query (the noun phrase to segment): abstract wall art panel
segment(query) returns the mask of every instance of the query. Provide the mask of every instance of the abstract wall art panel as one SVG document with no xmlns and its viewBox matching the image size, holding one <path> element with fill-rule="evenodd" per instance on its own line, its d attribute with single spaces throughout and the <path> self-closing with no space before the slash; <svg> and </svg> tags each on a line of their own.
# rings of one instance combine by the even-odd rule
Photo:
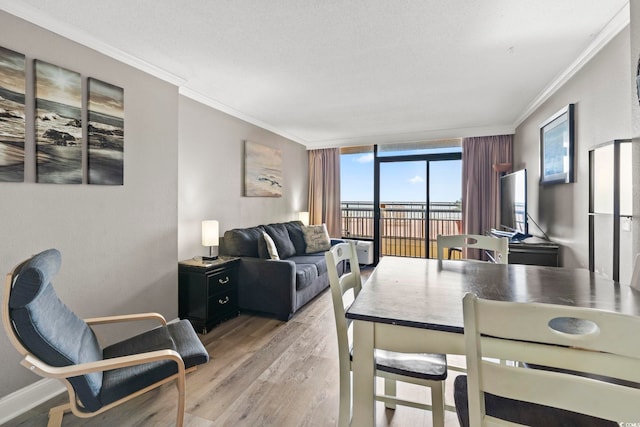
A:
<svg viewBox="0 0 640 427">
<path fill-rule="evenodd" d="M 35 88 L 36 116 L 35 121 L 36 143 L 36 180 L 40 183 L 76 184 L 82 184 L 82 124 L 81 111 L 82 105 L 81 82 L 80 74 L 36 59 L 35 64 Z"/>
<path fill-rule="evenodd" d="M 123 185 L 124 147 L 124 89 L 92 78 L 88 78 L 88 184 L 109 185 Z"/>
<path fill-rule="evenodd" d="M 282 151 L 250 141 L 245 141 L 245 196 L 270 197 L 281 197 L 283 177 L 282 170 Z"/>
<path fill-rule="evenodd" d="M 24 182 L 25 115 L 25 55 L 0 47 L 0 182 Z"/>
</svg>

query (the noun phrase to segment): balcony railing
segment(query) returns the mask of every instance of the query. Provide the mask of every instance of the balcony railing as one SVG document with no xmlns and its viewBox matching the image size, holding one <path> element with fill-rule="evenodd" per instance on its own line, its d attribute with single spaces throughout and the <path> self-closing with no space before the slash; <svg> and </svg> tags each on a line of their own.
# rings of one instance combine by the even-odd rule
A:
<svg viewBox="0 0 640 427">
<path fill-rule="evenodd" d="M 383 202 L 381 206 L 381 255 L 389 255 L 424 258 L 428 252 L 428 257 L 436 257 L 436 238 L 438 234 L 459 234 L 462 229 L 461 225 L 462 217 L 460 204 L 455 202 L 430 202 L 428 211 L 429 233 L 428 239 L 426 233 L 427 203 L 415 202 Z M 341 206 L 342 214 L 342 230 L 343 238 L 369 240 L 373 240 L 373 204 L 369 202 L 342 202 Z"/>
</svg>

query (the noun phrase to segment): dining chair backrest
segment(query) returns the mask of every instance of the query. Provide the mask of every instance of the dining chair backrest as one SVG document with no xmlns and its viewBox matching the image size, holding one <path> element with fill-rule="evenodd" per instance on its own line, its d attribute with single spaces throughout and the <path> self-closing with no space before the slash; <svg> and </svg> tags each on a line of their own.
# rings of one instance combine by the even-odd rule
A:
<svg viewBox="0 0 640 427">
<path fill-rule="evenodd" d="M 493 261 L 500 264 L 508 264 L 508 254 L 509 240 L 505 237 L 497 237 L 469 234 L 459 234 L 457 235 L 437 235 L 437 253 L 439 261 L 444 259 L 444 249 L 460 248 L 479 249 L 488 250 L 493 252 Z"/>
<path fill-rule="evenodd" d="M 355 244 L 355 242 L 348 242 L 335 245 L 329 250 L 325 254 L 333 304 L 338 338 L 340 363 L 350 364 L 350 350 L 352 345 L 349 338 L 349 327 L 352 321 L 346 318 L 345 314 L 350 304 L 357 296 L 362 288 L 360 271 Z M 341 275 L 339 265 L 349 262 L 349 271 Z M 348 295 L 350 290 L 352 290 L 353 295 Z"/>
<path fill-rule="evenodd" d="M 505 302 L 480 299 L 468 293 L 463 300 L 465 345 L 467 358 L 469 417 L 471 427 L 490 425 L 494 418 L 485 414 L 485 393 L 535 405 L 543 405 L 544 410 L 560 409 L 620 423 L 637 422 L 640 418 L 638 407 L 640 400 L 640 389 L 630 385 L 640 383 L 640 340 L 630 339 L 640 328 L 640 317 L 593 309 L 538 303 Z M 492 358 L 522 362 L 512 365 L 501 364 L 486 358 Z M 522 363 L 534 365 L 537 369 L 522 367 Z"/>
</svg>

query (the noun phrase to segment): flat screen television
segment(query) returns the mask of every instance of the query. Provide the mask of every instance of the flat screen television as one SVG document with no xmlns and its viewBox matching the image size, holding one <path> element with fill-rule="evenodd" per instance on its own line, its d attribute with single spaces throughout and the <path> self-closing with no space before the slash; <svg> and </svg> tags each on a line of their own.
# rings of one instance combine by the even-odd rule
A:
<svg viewBox="0 0 640 427">
<path fill-rule="evenodd" d="M 501 200 L 500 205 L 501 229 L 514 241 L 521 240 L 530 236 L 528 232 L 527 195 L 527 175 L 526 168 L 512 173 L 504 175 L 500 178 L 500 188 Z"/>
</svg>

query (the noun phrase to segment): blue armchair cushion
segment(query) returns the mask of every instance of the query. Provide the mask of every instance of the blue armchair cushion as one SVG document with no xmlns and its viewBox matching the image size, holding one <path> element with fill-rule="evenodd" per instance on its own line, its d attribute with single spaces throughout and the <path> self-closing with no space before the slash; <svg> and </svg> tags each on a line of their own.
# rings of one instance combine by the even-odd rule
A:
<svg viewBox="0 0 640 427">
<path fill-rule="evenodd" d="M 188 320 L 183 320 L 150 330 L 121 342 L 106 347 L 103 352 L 105 359 L 159 350 L 170 349 L 176 351 L 181 355 L 186 369 L 208 362 L 209 358 L 207 351 L 198 338 L 192 326 Z M 170 360 L 166 360 L 112 370 L 105 371 L 100 399 L 103 405 L 109 404 L 136 391 L 177 373 L 177 364 Z"/>
<path fill-rule="evenodd" d="M 76 316 L 57 296 L 51 284 L 51 278 L 60 270 L 61 258 L 60 252 L 54 249 L 50 249 L 35 256 L 22 267 L 15 281 L 9 302 L 10 316 L 14 323 L 17 332 L 24 346 L 39 359 L 52 366 L 66 366 L 102 360 L 102 350 L 91 328 L 81 319 Z M 88 410 L 93 411 L 102 407 L 99 398 L 103 375 L 101 371 L 69 379 L 79 399 Z"/>
</svg>

